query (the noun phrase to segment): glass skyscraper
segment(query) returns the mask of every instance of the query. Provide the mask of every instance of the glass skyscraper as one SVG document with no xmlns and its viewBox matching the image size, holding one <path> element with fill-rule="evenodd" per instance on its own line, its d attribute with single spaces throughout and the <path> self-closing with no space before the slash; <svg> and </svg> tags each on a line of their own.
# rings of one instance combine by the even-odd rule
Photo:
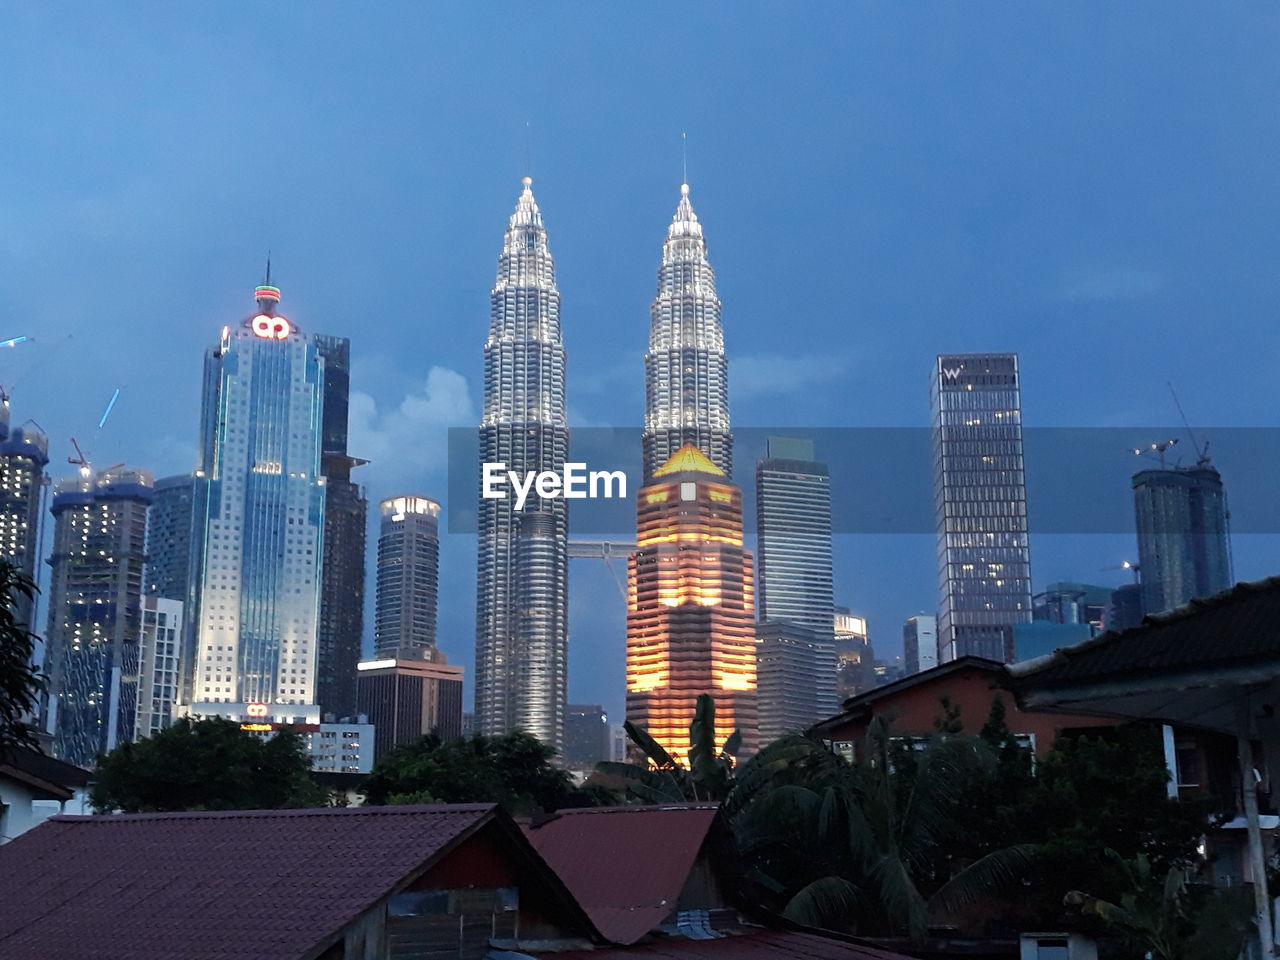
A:
<svg viewBox="0 0 1280 960">
<path fill-rule="evenodd" d="M 522 729 L 559 750 L 563 745 L 567 682 L 567 501 L 532 497 L 522 512 L 515 509 L 516 498 L 495 499 L 478 496 L 477 613 L 475 711 L 477 732 L 488 736 Z M 484 409 L 479 434 L 479 463 L 501 463 L 520 474 L 562 470 L 568 455 L 569 438 L 565 406 L 565 358 L 560 325 L 560 298 L 542 217 L 527 178 L 506 232 L 491 302 L 489 334 L 484 349 Z"/>
<path fill-rule="evenodd" d="M 283 721 L 318 718 L 317 681 L 321 572 L 325 510 L 325 481 L 321 473 L 325 359 L 317 342 L 276 311 L 280 296 L 277 288 L 266 286 L 256 288 L 257 312 L 237 325 L 224 328 L 220 342 L 206 354 L 201 459 L 197 472 L 198 632 L 190 713 Z"/>
<path fill-rule="evenodd" d="M 439 503 L 426 497 L 401 496 L 384 500 L 380 505 L 380 532 L 378 541 L 375 628 L 375 654 L 376 658 L 430 659 L 436 648 L 439 540 L 438 531 Z"/>
<path fill-rule="evenodd" d="M 837 672 L 833 628 L 833 591 L 830 484 L 828 466 L 815 461 L 812 441 L 771 436 L 766 442 L 766 458 L 756 463 L 758 586 L 760 622 L 758 680 L 761 743 L 808 727 L 837 709 Z"/>
<path fill-rule="evenodd" d="M 1205 597 L 1226 589 L 1231 585 L 1226 499 L 1220 473 L 1203 461 L 1194 467 L 1140 471 L 1131 478 L 1134 492 L 1138 547 L 1138 564 L 1143 610 L 1146 614 L 1165 612 L 1183 605 L 1195 597 Z"/>
<path fill-rule="evenodd" d="M 46 644 L 55 753 L 61 760 L 91 768 L 99 753 L 134 739 L 138 709 L 144 561 L 147 511 L 154 490 L 151 475 L 139 470 L 115 469 L 90 476 L 86 467 L 79 476 L 57 483 L 51 508 L 55 519 Z"/>
<path fill-rule="evenodd" d="M 149 597 L 179 601 L 182 605 L 182 617 L 177 640 L 180 652 L 179 700 L 184 703 L 190 702 L 195 655 L 197 600 L 197 559 L 193 550 L 196 478 L 189 474 L 162 478 L 155 483 L 153 500 L 148 512 L 144 593 Z"/>
<path fill-rule="evenodd" d="M 912 675 L 938 666 L 938 650 L 936 617 L 920 614 L 906 619 L 903 626 L 904 670 L 906 675 Z"/>
<path fill-rule="evenodd" d="M 709 264 L 702 226 L 690 204 L 688 184 L 681 184 L 681 196 L 664 245 L 656 299 L 652 302 L 649 350 L 645 357 L 646 409 L 643 448 L 645 482 L 684 445 L 693 445 L 728 476 L 732 476 L 732 444 L 728 399 L 728 367 L 714 272 Z"/>
<path fill-rule="evenodd" d="M 937 629 L 940 662 L 971 655 L 1008 663 L 1014 658 L 1013 626 L 1032 621 L 1029 545 L 1018 361 L 1016 354 L 939 354 L 931 383 L 935 516 L 937 524 L 940 598 Z"/>
<path fill-rule="evenodd" d="M 347 451 L 350 365 L 350 342 L 345 338 L 313 333 L 312 338 L 324 362 L 322 425 L 321 471 L 325 482 L 325 501 L 321 580 L 321 598 L 317 637 L 316 697 L 322 714 L 339 718 L 353 716 L 356 712 L 356 671 L 361 653 L 364 619 L 367 501 L 361 488 L 351 480 L 352 469 L 368 462 L 351 456 Z"/>
</svg>

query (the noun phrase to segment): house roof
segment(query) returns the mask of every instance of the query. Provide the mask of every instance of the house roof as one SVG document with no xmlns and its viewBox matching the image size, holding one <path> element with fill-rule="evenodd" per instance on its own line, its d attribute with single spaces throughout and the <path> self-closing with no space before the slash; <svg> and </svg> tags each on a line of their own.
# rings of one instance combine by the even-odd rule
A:
<svg viewBox="0 0 1280 960">
<path fill-rule="evenodd" d="M 0 754 L 0 777 L 8 777 L 24 784 L 36 794 L 38 799 L 64 801 L 71 799 L 76 788 L 87 786 L 89 773 L 84 769 L 27 748 L 15 748 L 4 754 Z"/>
<path fill-rule="evenodd" d="M 252 956 L 257 960 L 294 960 L 316 956 L 341 928 L 385 896 L 412 881 L 440 857 L 497 815 L 494 804 L 446 805 L 53 817 L 0 848 L 0 956 L 13 960 L 56 957 L 101 960 L 229 960 Z"/>
<path fill-rule="evenodd" d="M 821 735 L 823 731 L 871 715 L 873 704 L 915 687 L 937 681 L 945 677 L 967 670 L 988 674 L 1003 679 L 1006 669 L 1003 663 L 974 656 L 964 656 L 882 686 L 873 688 L 848 699 L 844 703 L 841 713 L 814 726 L 812 732 Z"/>
<path fill-rule="evenodd" d="M 903 955 L 844 939 L 791 930 L 762 930 L 746 934 L 705 940 L 671 938 L 634 946 L 540 955 L 545 960 L 903 960 Z"/>
<path fill-rule="evenodd" d="M 605 938 L 619 944 L 631 944 L 658 927 L 675 908 L 687 877 L 718 814 L 719 804 L 698 803 L 657 806 L 624 806 L 565 810 L 523 828 L 536 850 L 556 872 Z"/>
<path fill-rule="evenodd" d="M 1147 616 L 1142 624 L 1121 632 L 1109 632 L 1034 660 L 1012 666 L 1010 673 L 1017 677 L 1034 677 L 1038 686 L 1071 683 L 1104 675 L 1109 677 L 1153 670 L 1203 669 L 1209 665 L 1241 662 L 1280 655 L 1280 576 L 1240 585 L 1210 597 L 1192 600 L 1189 604 L 1168 613 Z"/>
<path fill-rule="evenodd" d="M 1228 732 L 1239 732 L 1242 689 L 1276 687 L 1280 681 L 1280 576 L 1260 581 L 1245 583 L 1211 597 L 1196 600 L 1170 613 L 1148 616 L 1141 625 L 1122 632 L 1106 634 L 1008 668 L 1019 702 L 1035 710 L 1086 710 L 1117 716 L 1150 718 Z"/>
</svg>

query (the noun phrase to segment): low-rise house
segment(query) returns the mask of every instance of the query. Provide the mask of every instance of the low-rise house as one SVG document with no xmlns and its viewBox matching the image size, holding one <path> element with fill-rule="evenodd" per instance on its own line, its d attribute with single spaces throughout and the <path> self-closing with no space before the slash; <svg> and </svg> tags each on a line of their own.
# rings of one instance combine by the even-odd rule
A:
<svg viewBox="0 0 1280 960">
<path fill-rule="evenodd" d="M 1254 583 L 1246 583 L 1165 614 L 1147 616 L 1142 625 L 1117 633 L 1110 633 L 1009 668 L 1011 684 L 1023 709 L 1070 716 L 1085 710 L 1118 720 L 1143 720 L 1166 724 L 1166 751 L 1173 755 L 1174 787 L 1181 792 L 1200 788 L 1206 783 L 1229 780 L 1239 814 L 1209 839 L 1209 861 L 1220 883 L 1249 883 L 1254 891 L 1259 955 L 1275 956 L 1274 906 L 1268 890 L 1266 858 L 1275 851 L 1277 818 L 1271 772 L 1280 769 L 1280 576 Z"/>
<path fill-rule="evenodd" d="M 588 947 L 600 937 L 564 885 L 528 844 L 513 821 L 493 804 L 53 817 L 0 850 L 0 956 L 10 960 L 168 960 L 179 957 L 195 960 L 363 960 L 449 957 L 453 960 L 482 960 L 497 942 L 518 950 L 544 945 Z"/>
<path fill-rule="evenodd" d="M 68 805 L 80 808 L 86 799 L 89 772 L 31 749 L 15 748 L 0 758 L 0 844 L 6 843 L 35 826 L 49 816 L 49 810 L 62 810 Z"/>
<path fill-rule="evenodd" d="M 737 897 L 739 875 L 727 826 L 717 803 L 685 803 L 656 806 L 625 806 L 564 810 L 529 823 L 524 833 L 581 904 L 598 930 L 614 945 L 585 952 L 539 952 L 508 956 L 505 960 L 704 960 L 904 960 L 898 955 L 863 940 L 790 927 L 778 929 L 778 919 L 744 915 Z"/>
<path fill-rule="evenodd" d="M 839 714 L 812 727 L 813 734 L 856 753 L 874 717 L 887 719 L 892 737 L 926 738 L 936 734 L 939 722 L 947 719 L 963 733 L 978 734 L 991 714 L 994 701 L 1000 699 L 1005 707 L 1004 721 L 1010 732 L 1038 756 L 1046 755 L 1059 731 L 1114 727 L 1114 721 L 1094 715 L 1076 714 L 1053 715 L 1022 710 L 1014 697 L 1005 664 L 969 655 L 877 688 L 870 689 L 847 700 Z"/>
</svg>

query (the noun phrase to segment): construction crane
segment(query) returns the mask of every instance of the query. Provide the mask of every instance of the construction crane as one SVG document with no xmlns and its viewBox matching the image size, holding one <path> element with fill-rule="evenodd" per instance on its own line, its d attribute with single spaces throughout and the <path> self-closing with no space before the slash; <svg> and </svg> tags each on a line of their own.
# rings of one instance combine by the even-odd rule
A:
<svg viewBox="0 0 1280 960">
<path fill-rule="evenodd" d="M 1158 460 L 1161 470 L 1166 468 L 1166 452 L 1179 442 L 1176 437 L 1165 441 L 1155 442 L 1146 447 L 1140 448 L 1134 448 L 1132 452 L 1137 456 L 1146 456 Z"/>
<path fill-rule="evenodd" d="M 75 437 L 71 437 L 70 442 L 75 452 L 75 457 L 68 457 L 67 463 L 78 467 L 80 475 L 82 479 L 88 479 L 92 472 L 90 463 L 86 456 L 79 445 Z"/>
<path fill-rule="evenodd" d="M 1139 564 L 1126 560 L 1119 564 L 1106 566 L 1100 569 L 1107 570 L 1132 570 L 1135 584 L 1139 582 Z"/>
<path fill-rule="evenodd" d="M 1197 440 L 1175 390 L 1171 382 L 1166 382 L 1175 405 L 1197 457 L 1195 466 L 1204 466 L 1210 462 L 1208 451 L 1209 445 L 1207 441 L 1201 446 Z"/>
</svg>

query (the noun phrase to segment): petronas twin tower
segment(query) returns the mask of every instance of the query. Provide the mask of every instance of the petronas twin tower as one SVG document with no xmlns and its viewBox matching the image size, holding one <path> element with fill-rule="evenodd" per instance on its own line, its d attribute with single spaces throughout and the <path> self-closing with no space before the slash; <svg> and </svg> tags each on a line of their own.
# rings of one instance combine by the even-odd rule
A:
<svg viewBox="0 0 1280 960">
<path fill-rule="evenodd" d="M 477 731 L 487 735 L 522 729 L 563 750 L 567 675 L 567 512 L 564 498 L 546 499 L 519 512 L 513 499 L 489 499 L 479 498 L 475 715 Z M 480 463 L 503 463 L 519 474 L 562 471 L 569 445 L 565 398 L 566 362 L 559 315 L 560 301 L 545 227 L 527 177 L 506 231 L 491 301 L 490 330 L 484 350 L 484 411 L 479 433 Z M 669 229 L 652 307 L 649 350 L 645 357 L 646 405 L 643 453 L 645 481 L 681 447 L 692 443 L 729 475 L 732 461 L 726 358 L 715 279 L 686 183 Z"/>
</svg>

